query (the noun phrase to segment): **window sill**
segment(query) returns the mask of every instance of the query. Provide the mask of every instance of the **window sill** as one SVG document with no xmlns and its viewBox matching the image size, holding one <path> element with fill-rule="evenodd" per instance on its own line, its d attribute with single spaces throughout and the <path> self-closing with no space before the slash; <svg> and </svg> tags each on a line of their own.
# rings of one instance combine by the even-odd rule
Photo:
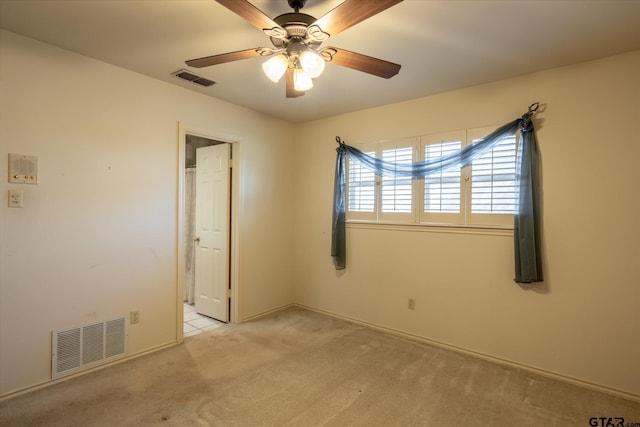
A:
<svg viewBox="0 0 640 427">
<path fill-rule="evenodd" d="M 363 229 L 389 230 L 400 231 L 422 232 L 441 233 L 464 234 L 490 235 L 499 236 L 513 236 L 513 227 L 497 226 L 473 226 L 461 225 L 439 224 L 414 224 L 386 222 L 376 222 L 360 220 L 347 220 L 345 224 L 346 228 Z"/>
</svg>

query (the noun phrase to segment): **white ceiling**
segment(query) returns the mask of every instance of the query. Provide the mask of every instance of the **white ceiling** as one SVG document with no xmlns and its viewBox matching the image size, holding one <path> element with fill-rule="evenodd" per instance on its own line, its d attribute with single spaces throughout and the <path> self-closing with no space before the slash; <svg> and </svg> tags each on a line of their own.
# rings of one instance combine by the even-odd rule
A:
<svg viewBox="0 0 640 427">
<path fill-rule="evenodd" d="M 567 1 L 527 0 L 407 0 L 329 39 L 323 46 L 334 46 L 401 64 L 400 73 L 389 80 L 330 64 L 304 97 L 285 99 L 284 79 L 275 85 L 265 77 L 260 66 L 264 59 L 256 58 L 191 70 L 217 83 L 207 89 L 174 77 L 170 74 L 186 67 L 184 60 L 256 47 L 272 47 L 269 38 L 250 24 L 213 0 L 0 0 L 0 26 L 5 29 L 208 95 L 294 122 L 302 122 L 489 82 L 565 65 L 640 49 L 640 0 Z M 252 0 L 253 4 L 270 17 L 291 11 L 285 0 Z M 303 12 L 318 18 L 342 2 L 338 0 L 309 0 Z"/>
</svg>

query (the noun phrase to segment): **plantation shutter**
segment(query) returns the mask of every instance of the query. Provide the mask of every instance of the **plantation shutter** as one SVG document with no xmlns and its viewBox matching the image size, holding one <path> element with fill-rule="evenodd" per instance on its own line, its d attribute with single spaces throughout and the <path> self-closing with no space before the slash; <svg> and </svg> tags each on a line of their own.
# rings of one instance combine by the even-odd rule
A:
<svg viewBox="0 0 640 427">
<path fill-rule="evenodd" d="M 460 186 L 461 177 L 460 169 L 451 169 L 434 173 L 425 177 L 424 188 L 424 212 L 431 213 L 460 213 L 461 185 Z M 461 149 L 461 141 L 429 144 L 424 147 L 425 161 L 434 160 L 446 155 L 453 153 Z"/>
<path fill-rule="evenodd" d="M 473 161 L 471 179 L 472 192 L 471 213 L 484 213 L 513 214 L 516 210 L 516 137 L 512 136 L 501 141 L 489 152 Z"/>
<path fill-rule="evenodd" d="M 348 210 L 351 212 L 374 212 L 375 194 L 375 172 L 364 167 L 357 161 L 349 161 L 348 184 Z M 375 156 L 375 152 L 366 152 L 367 155 Z"/>
<path fill-rule="evenodd" d="M 381 202 L 382 212 L 391 213 L 412 213 L 412 181 L 411 177 L 405 177 L 395 176 L 391 177 L 383 176 L 382 181 Z M 404 147 L 402 148 L 388 149 L 382 151 L 382 160 L 399 164 L 411 164 L 413 161 L 413 147 Z"/>
</svg>

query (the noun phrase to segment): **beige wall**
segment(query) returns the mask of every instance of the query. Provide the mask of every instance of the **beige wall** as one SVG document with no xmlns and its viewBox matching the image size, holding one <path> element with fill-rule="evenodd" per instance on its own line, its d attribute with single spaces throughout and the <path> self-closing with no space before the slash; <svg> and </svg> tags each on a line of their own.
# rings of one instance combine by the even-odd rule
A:
<svg viewBox="0 0 640 427">
<path fill-rule="evenodd" d="M 0 49 L 0 166 L 1 220 L 0 267 L 0 395 L 47 381 L 50 377 L 51 330 L 124 315 L 131 310 L 141 310 L 141 323 L 130 326 L 129 353 L 134 354 L 176 341 L 176 325 L 178 121 L 214 130 L 241 142 L 239 212 L 241 260 L 239 264 L 241 299 L 239 320 L 292 303 L 291 242 L 291 181 L 284 171 L 293 159 L 289 149 L 291 125 L 175 86 L 3 31 Z M 7 184 L 7 153 L 38 155 L 40 184 L 34 185 Z M 25 208 L 7 208 L 7 189 L 23 188 Z"/>
<path fill-rule="evenodd" d="M 640 235 L 639 202 L 635 165 L 640 153 L 640 82 L 640 52 L 628 54 L 295 126 L 143 76 L 3 31 L 0 37 L 0 176 L 7 177 L 7 153 L 38 155 L 40 165 L 40 185 L 24 186 L 25 208 L 7 209 L 7 189 L 20 187 L 0 179 L 0 395 L 49 380 L 50 330 L 141 310 L 142 322 L 130 328 L 130 353 L 141 352 L 176 341 L 176 286 L 177 122 L 216 130 L 241 142 L 239 213 L 241 320 L 293 302 L 640 396 L 639 341 L 640 263 L 636 240 Z M 543 161 L 545 283 L 527 290 L 513 284 L 512 236 L 405 230 L 348 228 L 348 270 L 336 274 L 329 257 L 332 192 L 336 134 L 351 143 L 501 124 L 518 116 L 535 100 L 547 106 L 536 119 Z M 416 298 L 416 311 L 406 310 L 407 297 Z M 292 181 L 287 166 L 299 164 Z"/>
<path fill-rule="evenodd" d="M 640 156 L 640 51 L 591 62 L 299 125 L 297 135 L 297 201 L 295 301 L 307 306 L 524 365 L 640 396 L 640 314 L 637 306 L 640 300 L 640 227 L 637 161 Z M 512 237 L 484 234 L 439 233 L 432 229 L 403 230 L 347 228 L 347 270 L 336 273 L 329 258 L 332 197 L 336 134 L 349 144 L 491 125 L 500 125 L 521 115 L 536 100 L 545 105 L 536 118 L 543 171 L 543 238 L 546 281 L 542 285 L 520 287 L 514 283 Z M 416 311 L 407 310 L 407 298 L 416 298 Z"/>
</svg>

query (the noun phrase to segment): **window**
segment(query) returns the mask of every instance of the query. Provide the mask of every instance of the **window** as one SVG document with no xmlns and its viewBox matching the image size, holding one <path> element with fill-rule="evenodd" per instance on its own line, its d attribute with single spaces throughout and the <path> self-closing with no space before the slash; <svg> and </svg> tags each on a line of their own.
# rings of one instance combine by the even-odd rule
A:
<svg viewBox="0 0 640 427">
<path fill-rule="evenodd" d="M 394 222 L 415 222 L 414 181 L 409 177 L 379 177 L 356 161 L 348 160 L 347 165 L 347 205 L 348 219 L 354 220 Z M 359 148 L 368 155 L 395 163 L 413 163 L 415 156 L 418 138 L 407 138 L 398 140 L 365 144 Z"/>
<path fill-rule="evenodd" d="M 461 189 L 459 176 L 459 172 L 449 170 L 435 173 L 425 177 L 424 194 L 424 212 L 449 213 L 456 213 L 460 211 L 460 201 Z M 425 146 L 425 160 L 434 160 L 455 152 L 461 149 L 461 141 L 447 142 Z"/>
<path fill-rule="evenodd" d="M 420 223 L 435 224 L 464 225 L 464 201 L 465 189 L 460 169 L 452 169 L 426 176 L 424 180 L 416 180 L 415 184 L 423 194 L 422 210 L 419 216 Z M 423 157 L 417 160 L 434 160 L 458 151 L 465 145 L 466 137 L 466 131 L 458 131 L 444 134 L 421 136 L 421 150 Z"/>
<path fill-rule="evenodd" d="M 378 215 L 378 220 L 389 222 L 413 222 L 415 219 L 415 206 L 413 184 L 411 177 L 390 177 L 384 176 L 380 178 L 379 186 L 380 188 L 380 211 Z M 417 145 L 417 138 L 406 138 L 395 141 L 380 143 L 378 149 L 379 157 L 386 161 L 402 164 L 410 164 L 414 161 Z"/>
<path fill-rule="evenodd" d="M 382 177 L 382 204 L 381 208 L 382 212 L 404 213 L 408 213 L 413 210 L 412 195 L 412 181 L 410 177 Z M 411 164 L 413 160 L 413 147 L 404 147 L 402 148 L 387 149 L 382 151 L 382 160 L 400 164 Z"/>
<path fill-rule="evenodd" d="M 376 177 L 373 172 L 363 167 L 356 161 L 348 161 L 347 220 L 436 225 L 488 226 L 511 227 L 516 206 L 516 157 L 517 139 L 515 135 L 504 139 L 491 150 L 468 167 L 461 169 L 453 169 L 429 175 L 422 179 L 399 177 Z M 375 143 L 362 144 L 359 148 L 368 154 L 389 162 L 404 163 L 435 159 L 453 153 L 489 134 L 495 128 L 482 128 Z"/>
<path fill-rule="evenodd" d="M 362 166 L 357 162 L 353 162 L 349 161 L 348 178 L 349 185 L 348 188 L 348 212 L 358 212 L 373 213 L 375 208 L 375 195 L 374 191 L 375 181 L 375 177 L 374 172 Z M 375 151 L 370 151 L 365 153 L 371 156 L 375 156 Z"/>
<path fill-rule="evenodd" d="M 511 137 L 503 139 L 492 150 L 473 162 L 467 178 L 470 182 L 468 222 L 472 224 L 506 226 L 513 226 L 513 215 L 517 206 L 516 179 L 516 168 L 517 140 L 515 134 Z M 471 142 L 477 141 L 491 132 L 493 128 L 484 128 L 482 129 L 475 129 L 468 132 Z"/>
</svg>

